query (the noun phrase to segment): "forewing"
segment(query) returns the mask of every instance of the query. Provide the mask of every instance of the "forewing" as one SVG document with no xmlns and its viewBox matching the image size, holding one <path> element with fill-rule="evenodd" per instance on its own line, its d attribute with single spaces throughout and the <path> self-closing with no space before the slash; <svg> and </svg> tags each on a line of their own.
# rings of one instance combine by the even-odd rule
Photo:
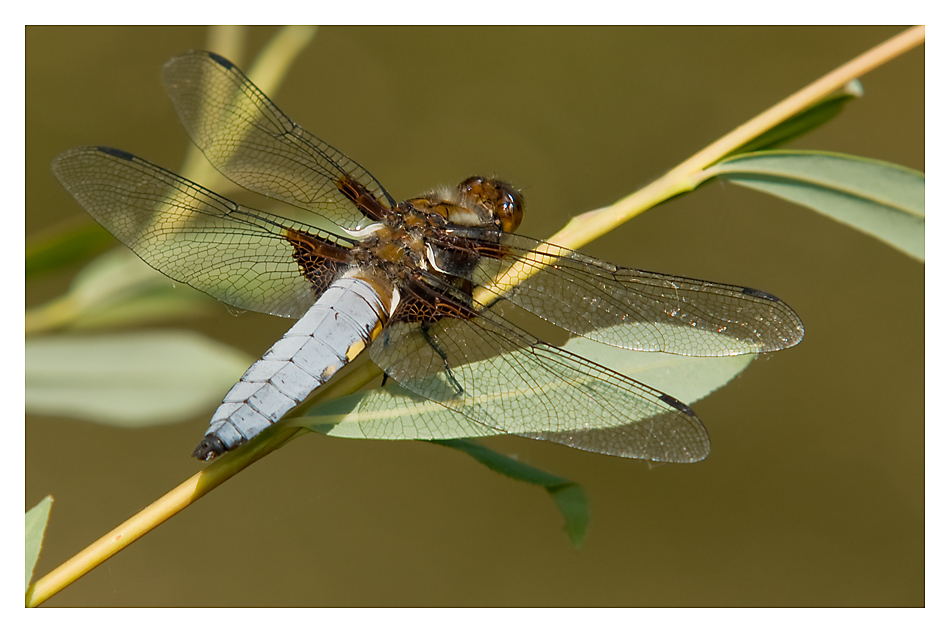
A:
<svg viewBox="0 0 950 633">
<path fill-rule="evenodd" d="M 383 188 L 369 172 L 337 150 L 298 126 L 288 117 L 239 70 L 227 60 L 212 53 L 192 51 L 166 62 L 163 72 L 165 87 L 187 132 L 212 164 L 224 175 L 242 187 L 316 213 L 345 228 L 353 229 L 366 222 L 367 213 L 379 213 L 381 202 L 392 208 L 395 204 Z"/>
<path fill-rule="evenodd" d="M 453 410 L 489 428 L 536 439 L 542 439 L 593 452 L 663 462 L 694 462 L 703 459 L 709 452 L 708 436 L 701 422 L 688 406 L 665 394 L 576 355 L 541 342 L 491 312 L 468 319 L 446 318 L 431 324 L 403 322 L 390 323 L 370 349 L 371 357 L 386 373 L 410 391 Z M 428 425 L 424 411 L 418 424 Z"/>
<path fill-rule="evenodd" d="M 191 286 L 233 306 L 286 317 L 300 317 L 313 303 L 317 295 L 339 274 L 343 265 L 333 257 L 311 256 L 307 277 L 296 258 L 304 251 L 342 252 L 331 234 L 240 205 L 135 156 L 112 148 L 88 147 L 67 151 L 53 161 L 53 172 L 67 190 L 102 225 L 149 264 L 175 280 Z"/>
<path fill-rule="evenodd" d="M 482 256 L 477 266 L 465 275 L 494 297 L 501 297 L 573 333 L 614 346 L 639 351 L 657 351 L 692 356 L 718 356 L 775 351 L 796 345 L 804 335 L 803 325 L 797 314 L 784 302 L 771 294 L 749 288 L 616 266 L 567 249 L 522 236 L 499 232 L 479 233 L 463 229 L 458 234 L 470 236 L 469 247 L 495 256 Z M 495 280 L 512 267 L 514 278 L 522 280 L 514 286 L 497 284 Z"/>
</svg>

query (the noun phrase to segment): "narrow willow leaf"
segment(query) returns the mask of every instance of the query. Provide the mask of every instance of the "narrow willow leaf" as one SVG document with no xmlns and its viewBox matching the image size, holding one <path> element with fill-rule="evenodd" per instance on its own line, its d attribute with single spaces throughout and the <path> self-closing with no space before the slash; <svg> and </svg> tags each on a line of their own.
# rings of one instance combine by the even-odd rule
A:
<svg viewBox="0 0 950 633">
<path fill-rule="evenodd" d="M 104 328 L 154 322 L 168 319 L 198 316 L 215 310 L 216 303 L 204 294 L 182 284 L 176 284 L 150 267 L 124 247 L 106 253 L 91 262 L 77 274 L 68 292 L 54 300 L 27 310 L 26 320 L 29 333 L 64 327 L 72 329 Z"/>
<path fill-rule="evenodd" d="M 139 427 L 178 422 L 212 410 L 254 359 L 230 347 L 195 333 L 184 331 L 153 331 L 123 334 L 86 336 L 63 335 L 31 338 L 26 341 L 25 401 L 27 413 L 63 416 L 118 426 Z"/>
<path fill-rule="evenodd" d="M 500 454 L 474 442 L 463 440 L 429 440 L 435 443 L 462 451 L 490 469 L 507 477 L 530 484 L 544 487 L 558 506 L 565 519 L 564 529 L 575 548 L 580 548 L 586 535 L 590 517 L 588 500 L 585 490 L 577 483 L 546 472 Z"/>
<path fill-rule="evenodd" d="M 127 249 L 123 247 L 112 250 L 93 261 L 79 272 L 74 279 L 69 292 L 74 302 L 85 309 L 100 304 L 110 305 L 131 296 L 140 296 L 155 291 L 160 291 L 172 286 L 173 282 L 153 269 Z"/>
<path fill-rule="evenodd" d="M 30 583 L 41 549 L 46 526 L 48 523 L 51 506 L 53 500 L 51 496 L 47 496 L 25 514 L 25 590 L 29 588 Z"/>
<path fill-rule="evenodd" d="M 391 382 L 386 386 L 337 399 L 314 408 L 294 423 L 331 436 L 368 439 L 450 439 L 498 435 L 498 431 L 472 421 L 434 402 L 421 398 Z M 687 357 L 660 353 L 634 352 L 611 347 L 580 338 L 569 340 L 564 348 L 669 394 L 686 403 L 692 403 L 725 385 L 748 366 L 755 356 L 750 355 L 710 358 Z M 578 412 L 578 424 L 583 426 L 585 419 Z M 576 387 L 565 384 L 564 389 Z"/>
<path fill-rule="evenodd" d="M 105 251 L 115 244 L 115 239 L 100 226 L 86 219 L 81 225 L 63 230 L 47 237 L 32 240 L 26 245 L 25 262 L 25 273 L 28 280 L 32 277 L 51 272 L 78 262 Z"/>
<path fill-rule="evenodd" d="M 773 151 L 748 154 L 730 158 L 707 169 L 701 175 L 707 178 L 716 177 L 750 188 L 759 190 L 810 208 L 872 236 L 919 260 L 924 261 L 924 211 L 925 175 L 915 170 L 885 162 L 847 155 L 813 151 Z"/>
<path fill-rule="evenodd" d="M 733 156 L 750 152 L 776 148 L 826 123 L 839 114 L 850 101 L 863 96 L 863 88 L 859 80 L 854 79 L 839 91 L 816 103 L 810 107 L 767 131 L 727 155 Z"/>
<path fill-rule="evenodd" d="M 175 287 L 170 286 L 153 288 L 143 294 L 125 297 L 110 304 L 99 306 L 90 306 L 86 309 L 73 315 L 73 319 L 68 324 L 68 328 L 73 331 L 97 329 L 102 330 L 118 327 L 128 327 L 134 325 L 153 324 L 178 319 L 191 318 L 215 313 L 218 309 L 215 302 L 195 291 L 181 287 Z"/>
</svg>

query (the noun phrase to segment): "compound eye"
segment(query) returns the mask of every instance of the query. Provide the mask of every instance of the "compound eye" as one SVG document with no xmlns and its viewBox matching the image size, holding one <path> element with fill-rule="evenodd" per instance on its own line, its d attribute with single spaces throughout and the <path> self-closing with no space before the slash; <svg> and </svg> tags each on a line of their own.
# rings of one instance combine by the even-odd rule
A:
<svg viewBox="0 0 950 633">
<path fill-rule="evenodd" d="M 496 179 L 477 177 L 470 177 L 460 185 L 460 190 L 474 198 L 481 205 L 490 212 L 496 226 L 506 232 L 512 232 L 518 228 L 523 220 L 525 205 L 523 196 L 519 191 L 509 184 Z"/>
<path fill-rule="evenodd" d="M 499 181 L 494 181 L 496 187 L 497 197 L 497 201 L 495 207 L 495 211 L 500 228 L 506 232 L 513 232 L 518 228 L 523 220 L 524 216 L 525 203 L 522 194 L 509 184 Z"/>
</svg>

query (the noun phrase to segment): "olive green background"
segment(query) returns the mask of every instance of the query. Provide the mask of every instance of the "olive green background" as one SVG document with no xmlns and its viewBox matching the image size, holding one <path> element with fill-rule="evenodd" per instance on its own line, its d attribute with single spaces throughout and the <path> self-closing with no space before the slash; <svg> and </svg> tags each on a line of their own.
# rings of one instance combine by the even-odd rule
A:
<svg viewBox="0 0 950 633">
<path fill-rule="evenodd" d="M 491 438 L 488 446 L 585 485 L 592 504 L 592 524 L 583 549 L 572 550 L 553 502 L 538 489 L 502 478 L 458 452 L 424 443 L 351 441 L 308 435 L 249 469 L 50 600 L 49 606 L 387 605 L 512 606 L 923 605 L 924 595 L 924 267 L 880 243 L 805 209 L 738 187 L 716 183 L 650 211 L 585 248 L 585 252 L 623 265 L 751 286 L 779 295 L 797 310 L 806 324 L 806 340 L 796 348 L 760 359 L 729 386 L 693 406 L 709 428 L 713 452 L 702 464 L 654 466 L 517 438 Z M 324 27 L 295 65 L 274 100 L 298 123 L 362 163 L 399 199 L 478 173 L 502 176 L 524 189 L 529 213 L 520 233 L 546 238 L 575 214 L 612 203 L 792 92 L 897 32 L 899 27 L 835 28 L 352 28 Z M 56 183 L 48 164 L 60 151 L 84 144 L 113 145 L 175 170 L 189 143 L 161 87 L 160 66 L 173 55 L 205 45 L 205 28 L 30 28 L 26 29 L 26 238 L 85 212 Z M 36 579 L 199 469 L 189 453 L 205 429 L 211 410 L 187 423 L 130 432 L 62 418 L 26 417 L 26 508 L 50 493 L 56 498 Z M 924 169 L 923 50 L 919 48 L 862 78 L 866 94 L 827 126 L 793 143 L 792 147 L 846 152 Z M 187 325 L 258 356 L 290 326 L 290 321 L 248 313 L 234 316 L 222 305 L 215 315 Z M 27 307 L 65 290 L 73 270 L 28 286 Z M 251 29 L 243 68 L 275 29 Z"/>
</svg>

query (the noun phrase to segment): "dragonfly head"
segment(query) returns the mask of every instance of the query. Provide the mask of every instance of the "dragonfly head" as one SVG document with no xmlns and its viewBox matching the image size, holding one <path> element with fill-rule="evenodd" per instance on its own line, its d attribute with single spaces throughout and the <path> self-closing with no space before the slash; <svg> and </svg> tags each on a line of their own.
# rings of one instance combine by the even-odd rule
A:
<svg viewBox="0 0 950 633">
<path fill-rule="evenodd" d="M 524 199 L 521 193 L 511 185 L 497 179 L 474 176 L 465 180 L 459 185 L 459 189 L 463 196 L 472 199 L 490 213 L 496 226 L 503 231 L 512 232 L 518 228 L 523 220 L 525 206 Z"/>
</svg>

